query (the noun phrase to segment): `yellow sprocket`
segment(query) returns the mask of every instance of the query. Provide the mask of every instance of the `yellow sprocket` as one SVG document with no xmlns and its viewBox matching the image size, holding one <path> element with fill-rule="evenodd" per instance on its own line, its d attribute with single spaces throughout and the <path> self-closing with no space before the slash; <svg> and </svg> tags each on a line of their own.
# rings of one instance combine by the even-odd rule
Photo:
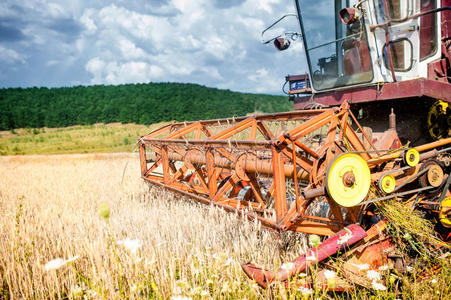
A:
<svg viewBox="0 0 451 300">
<path fill-rule="evenodd" d="M 383 192 L 387 194 L 391 193 L 395 190 L 396 184 L 396 180 L 394 176 L 390 175 L 386 175 L 379 179 L 379 187 Z"/>
<path fill-rule="evenodd" d="M 411 148 L 405 152 L 404 159 L 405 163 L 409 166 L 413 167 L 417 165 L 419 161 L 420 157 L 420 155 L 418 151 L 414 148 Z"/>
<path fill-rule="evenodd" d="M 428 131 L 431 137 L 436 140 L 448 137 L 449 135 L 449 131 L 451 127 L 451 108 L 448 103 L 440 100 L 437 100 L 430 108 L 427 117 L 427 121 Z"/>
<path fill-rule="evenodd" d="M 451 228 L 451 197 L 446 197 L 441 203 L 440 208 L 439 219 L 443 226 L 447 228 Z"/>
<path fill-rule="evenodd" d="M 330 197 L 341 206 L 346 207 L 356 206 L 366 198 L 368 194 L 371 182 L 370 170 L 365 160 L 357 154 L 351 153 L 345 153 L 336 157 L 329 167 L 326 176 L 326 189 Z"/>
</svg>

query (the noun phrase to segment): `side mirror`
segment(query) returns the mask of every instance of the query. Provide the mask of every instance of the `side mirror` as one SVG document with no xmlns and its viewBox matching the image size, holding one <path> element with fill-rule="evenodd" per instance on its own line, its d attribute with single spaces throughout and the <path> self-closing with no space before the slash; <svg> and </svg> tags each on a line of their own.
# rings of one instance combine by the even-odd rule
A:
<svg viewBox="0 0 451 300">
<path fill-rule="evenodd" d="M 340 20 L 341 20 L 343 24 L 348 25 L 348 24 L 352 24 L 358 19 L 360 15 L 360 11 L 353 8 L 344 8 L 340 10 L 339 14 Z"/>
<path fill-rule="evenodd" d="M 274 39 L 274 44 L 276 48 L 280 51 L 282 51 L 288 49 L 290 45 L 290 43 L 289 39 L 281 37 Z"/>
<path fill-rule="evenodd" d="M 297 39 L 301 34 L 297 32 L 285 32 L 274 37 L 264 39 L 264 36 L 266 32 L 272 28 L 277 24 L 287 17 L 294 17 L 298 18 L 299 17 L 295 14 L 286 14 L 280 18 L 264 30 L 263 30 L 261 34 L 261 38 L 262 44 L 268 44 L 271 42 L 273 42 L 276 48 L 280 51 L 286 50 L 290 45 L 290 43 L 289 39 L 293 40 L 293 41 Z"/>
</svg>

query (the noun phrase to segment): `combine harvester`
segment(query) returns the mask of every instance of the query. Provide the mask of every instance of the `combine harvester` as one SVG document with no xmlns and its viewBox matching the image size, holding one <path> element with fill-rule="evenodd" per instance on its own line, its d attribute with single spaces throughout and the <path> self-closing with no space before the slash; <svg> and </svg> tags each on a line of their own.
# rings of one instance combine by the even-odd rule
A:
<svg viewBox="0 0 451 300">
<path fill-rule="evenodd" d="M 172 123 L 139 138 L 139 148 L 142 178 L 149 183 L 180 193 L 202 203 L 211 204 L 261 222 L 264 226 L 277 231 L 292 231 L 329 237 L 320 245 L 274 271 L 267 271 L 250 263 L 242 266 L 247 275 L 264 287 L 276 281 L 284 281 L 313 264 L 332 256 L 341 250 L 348 249 L 346 261 L 339 272 L 356 284 L 368 287 L 368 282 L 362 279 L 356 266 L 368 264 L 372 270 L 389 263 L 401 271 L 406 267 L 406 258 L 396 250 L 394 241 L 385 232 L 388 223 L 378 212 L 378 203 L 400 203 L 411 211 L 419 211 L 435 225 L 437 249 L 449 249 L 451 221 L 450 164 L 451 89 L 451 0 L 431 1 L 416 0 L 316 1 L 314 7 L 306 0 L 296 0 L 295 4 L 301 32 L 289 32 L 263 42 L 273 42 L 280 51 L 288 48 L 291 39 L 302 38 L 310 73 L 305 75 L 287 76 L 288 92 L 296 110 L 288 112 L 192 122 Z M 261 34 L 264 35 L 287 15 L 278 20 Z M 336 290 L 347 288 L 337 285 Z"/>
</svg>

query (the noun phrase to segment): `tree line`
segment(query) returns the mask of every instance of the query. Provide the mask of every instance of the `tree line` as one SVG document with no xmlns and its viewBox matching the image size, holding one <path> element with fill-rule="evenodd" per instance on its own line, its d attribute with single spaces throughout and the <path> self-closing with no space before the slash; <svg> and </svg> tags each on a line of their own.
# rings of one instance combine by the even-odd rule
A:
<svg viewBox="0 0 451 300">
<path fill-rule="evenodd" d="M 262 112 L 278 112 L 292 109 L 292 104 L 283 96 L 242 93 L 207 87 L 195 84 L 177 83 L 148 83 L 144 84 L 103 85 L 54 88 L 38 87 L 28 88 L 0 88 L 0 130 L 8 130 L 20 128 L 63 127 L 75 125 L 118 122 L 125 123 L 150 124 L 165 121 L 175 120 L 180 121 L 202 120 L 214 118 L 220 118 L 243 115 L 257 111 Z"/>
</svg>

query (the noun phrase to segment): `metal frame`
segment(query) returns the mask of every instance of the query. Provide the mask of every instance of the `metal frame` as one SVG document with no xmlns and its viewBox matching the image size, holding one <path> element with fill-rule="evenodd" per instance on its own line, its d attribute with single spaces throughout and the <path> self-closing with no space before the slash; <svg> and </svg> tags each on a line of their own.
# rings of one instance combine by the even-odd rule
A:
<svg viewBox="0 0 451 300">
<path fill-rule="evenodd" d="M 350 119 L 355 123 L 354 127 L 363 132 L 352 113 L 347 102 L 340 106 L 330 109 L 312 110 L 184 123 L 175 123 L 167 125 L 139 138 L 139 148 L 142 178 L 150 183 L 158 185 L 183 194 L 205 204 L 212 204 L 262 222 L 264 226 L 283 231 L 288 230 L 329 236 L 346 226 L 358 221 L 360 206 L 342 208 L 326 192 L 326 178 L 329 167 L 336 157 L 342 153 L 353 152 L 358 153 L 373 170 L 383 162 L 399 160 L 404 151 L 400 151 L 385 156 L 386 151 L 377 149 L 366 134 L 357 134 L 350 124 Z M 325 129 L 326 135 L 324 141 L 315 149 L 308 144 L 306 138 L 321 129 Z M 271 127 L 271 122 L 284 122 L 287 121 L 300 121 L 294 127 L 277 134 Z M 319 216 L 313 212 L 315 205 L 326 201 L 330 208 L 330 213 L 326 216 Z M 434 144 L 422 146 L 421 151 L 426 151 L 438 146 Z M 372 179 L 375 183 L 384 172 L 375 173 Z M 440 142 L 439 146 L 451 142 L 448 138 Z M 411 178 L 401 172 L 405 178 L 400 183 Z M 224 126 L 218 132 L 216 126 Z"/>
</svg>

